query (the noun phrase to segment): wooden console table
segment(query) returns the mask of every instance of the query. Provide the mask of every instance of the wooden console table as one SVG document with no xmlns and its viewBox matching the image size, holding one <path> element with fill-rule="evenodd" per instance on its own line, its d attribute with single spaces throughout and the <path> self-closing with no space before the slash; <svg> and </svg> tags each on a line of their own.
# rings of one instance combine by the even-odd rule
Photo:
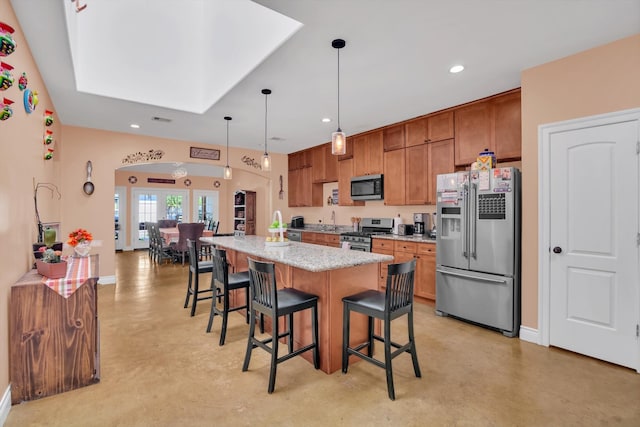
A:
<svg viewBox="0 0 640 427">
<path fill-rule="evenodd" d="M 11 288 L 10 317 L 10 373 L 12 404 L 45 397 L 88 385 L 99 381 L 99 330 L 97 310 L 98 255 L 92 255 L 84 261 L 89 261 L 81 274 L 75 271 L 75 280 L 67 276 L 67 284 L 79 279 L 77 290 L 66 298 L 46 285 L 35 269 L 26 274 Z M 67 260 L 72 264 L 80 262 L 75 258 Z"/>
</svg>

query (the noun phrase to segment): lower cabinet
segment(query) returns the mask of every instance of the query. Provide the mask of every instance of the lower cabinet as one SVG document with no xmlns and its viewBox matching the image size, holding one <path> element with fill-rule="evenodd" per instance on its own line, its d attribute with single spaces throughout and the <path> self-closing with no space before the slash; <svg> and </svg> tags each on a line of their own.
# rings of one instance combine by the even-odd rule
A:
<svg viewBox="0 0 640 427">
<path fill-rule="evenodd" d="M 302 242 L 307 243 L 323 245 L 325 246 L 340 247 L 339 234 L 326 233 L 308 232 L 302 232 Z"/>
<path fill-rule="evenodd" d="M 395 256 L 393 263 L 401 263 L 416 259 L 416 270 L 414 278 L 414 294 L 418 297 L 435 301 L 436 296 L 435 287 L 435 272 L 436 246 L 432 243 L 423 243 L 397 240 L 395 241 L 374 238 L 372 247 L 374 252 L 387 254 Z M 379 282 L 380 287 L 383 288 L 386 283 L 387 263 L 381 263 L 381 268 Z"/>
</svg>

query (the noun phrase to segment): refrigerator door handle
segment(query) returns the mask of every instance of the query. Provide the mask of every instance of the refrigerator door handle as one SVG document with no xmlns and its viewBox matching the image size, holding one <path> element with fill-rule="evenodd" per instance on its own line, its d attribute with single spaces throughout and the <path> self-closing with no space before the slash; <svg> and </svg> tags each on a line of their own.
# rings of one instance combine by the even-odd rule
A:
<svg viewBox="0 0 640 427">
<path fill-rule="evenodd" d="M 469 229 L 468 231 L 469 223 L 469 199 L 468 195 L 469 187 L 466 183 L 463 186 L 463 200 L 465 204 L 464 209 L 464 213 L 463 220 L 464 218 L 462 238 L 463 242 L 463 250 L 462 254 L 464 258 L 469 258 L 469 241 L 468 237 Z"/>
<path fill-rule="evenodd" d="M 477 260 L 477 226 L 476 222 L 477 214 L 476 210 L 477 206 L 478 188 L 477 183 L 471 183 L 471 192 L 470 196 L 468 200 L 470 213 L 469 218 L 470 230 L 469 234 L 470 246 L 470 256 Z"/>
<path fill-rule="evenodd" d="M 509 281 L 506 279 L 498 279 L 488 278 L 471 275 L 464 274 L 438 268 L 435 271 L 443 274 L 448 275 L 470 279 L 496 283 L 506 283 Z"/>
</svg>

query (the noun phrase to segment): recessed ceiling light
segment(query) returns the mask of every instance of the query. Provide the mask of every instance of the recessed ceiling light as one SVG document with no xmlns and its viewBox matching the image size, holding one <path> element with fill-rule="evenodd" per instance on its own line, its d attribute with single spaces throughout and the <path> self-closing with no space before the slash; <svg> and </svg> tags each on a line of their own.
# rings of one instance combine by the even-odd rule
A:
<svg viewBox="0 0 640 427">
<path fill-rule="evenodd" d="M 323 123 L 327 123 L 331 122 L 331 119 L 329 118 L 323 118 L 322 121 Z"/>
<path fill-rule="evenodd" d="M 451 73 L 458 73 L 464 70 L 464 66 L 460 65 L 455 65 L 451 67 L 449 71 Z"/>
<path fill-rule="evenodd" d="M 139 129 L 140 127 L 140 125 L 138 124 L 133 123 L 135 124 L 130 124 L 130 127 L 135 129 Z"/>
</svg>

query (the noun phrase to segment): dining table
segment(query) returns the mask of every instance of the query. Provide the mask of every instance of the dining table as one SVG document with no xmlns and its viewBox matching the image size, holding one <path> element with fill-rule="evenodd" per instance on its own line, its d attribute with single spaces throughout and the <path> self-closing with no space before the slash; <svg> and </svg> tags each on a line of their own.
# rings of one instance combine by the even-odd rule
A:
<svg viewBox="0 0 640 427">
<path fill-rule="evenodd" d="M 179 231 L 178 227 L 171 227 L 169 228 L 159 228 L 159 232 L 161 236 L 164 240 L 167 245 L 173 242 L 178 242 L 179 238 Z M 212 237 L 214 234 L 213 230 L 203 230 L 203 237 Z"/>
</svg>

